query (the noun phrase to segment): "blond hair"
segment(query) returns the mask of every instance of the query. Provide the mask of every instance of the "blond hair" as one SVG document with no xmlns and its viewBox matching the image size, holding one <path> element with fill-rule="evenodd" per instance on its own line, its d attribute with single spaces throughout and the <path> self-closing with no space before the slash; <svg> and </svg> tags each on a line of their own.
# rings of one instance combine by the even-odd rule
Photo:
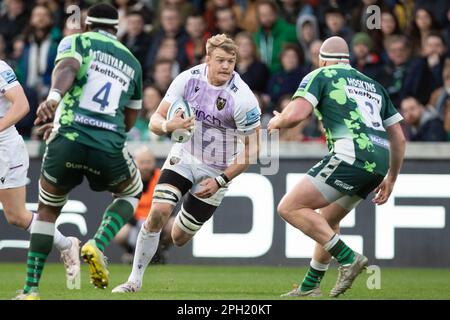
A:
<svg viewBox="0 0 450 320">
<path fill-rule="evenodd" d="M 224 34 L 220 34 L 212 37 L 207 40 L 206 47 L 206 51 L 207 55 L 211 56 L 212 52 L 216 49 L 219 48 L 223 50 L 228 53 L 233 54 L 236 56 L 238 55 L 238 48 L 234 41 L 226 35 Z"/>
</svg>

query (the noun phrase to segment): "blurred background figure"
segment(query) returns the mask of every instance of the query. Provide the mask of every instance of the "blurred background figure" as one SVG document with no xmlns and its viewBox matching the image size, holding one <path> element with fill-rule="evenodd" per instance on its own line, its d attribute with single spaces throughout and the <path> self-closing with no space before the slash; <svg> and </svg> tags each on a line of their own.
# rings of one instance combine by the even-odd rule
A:
<svg viewBox="0 0 450 320">
<path fill-rule="evenodd" d="M 443 122 L 439 115 L 434 108 L 430 108 L 426 107 L 413 97 L 407 97 L 401 101 L 401 112 L 404 118 L 406 136 L 409 141 L 447 141 L 447 134 L 444 129 Z"/>
<path fill-rule="evenodd" d="M 204 57 L 206 53 L 205 47 L 207 39 L 212 35 L 207 31 L 205 21 L 202 15 L 197 13 L 193 13 L 188 16 L 186 22 L 186 30 L 188 34 L 189 38 L 185 45 L 185 50 L 189 67 L 200 64 Z"/>
<path fill-rule="evenodd" d="M 145 21 L 144 17 L 140 11 L 132 11 L 126 14 L 126 19 L 127 23 L 126 26 L 125 31 L 121 39 L 121 41 L 131 52 L 138 60 L 142 65 L 144 65 L 152 39 L 150 35 L 145 31 Z"/>
<path fill-rule="evenodd" d="M 447 58 L 444 65 L 443 74 L 443 86 L 437 89 L 432 93 L 429 104 L 433 106 L 439 114 L 444 123 L 444 128 L 447 134 L 447 140 L 450 141 L 450 58 Z"/>
<path fill-rule="evenodd" d="M 260 93 L 266 92 L 267 83 L 270 77 L 270 73 L 266 65 L 260 61 L 256 53 L 256 48 L 250 33 L 242 32 L 237 35 L 235 39 L 239 52 L 239 58 L 236 66 L 236 70 L 247 85 L 249 86 L 251 90 Z"/>
<path fill-rule="evenodd" d="M 115 238 L 114 241 L 124 248 L 126 252 L 123 254 L 121 259 L 123 263 L 130 264 L 133 262 L 133 256 L 136 245 L 137 236 L 141 227 L 148 215 L 151 207 L 154 189 L 158 181 L 160 174 L 160 169 L 156 167 L 155 157 L 148 147 L 141 147 L 134 152 L 134 157 L 138 168 L 140 172 L 144 187 L 143 192 L 134 216 L 128 223 L 124 225 Z M 161 233 L 159 247 L 151 263 L 159 263 L 164 264 L 166 259 L 166 253 L 172 244 L 171 231 L 174 218 L 172 216 Z"/>
</svg>

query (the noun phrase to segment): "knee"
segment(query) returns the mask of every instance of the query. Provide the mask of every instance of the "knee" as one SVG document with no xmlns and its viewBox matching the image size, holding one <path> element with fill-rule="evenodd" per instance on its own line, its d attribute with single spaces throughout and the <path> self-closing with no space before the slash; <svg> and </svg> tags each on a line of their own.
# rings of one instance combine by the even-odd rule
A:
<svg viewBox="0 0 450 320">
<path fill-rule="evenodd" d="M 288 220 L 291 213 L 292 212 L 285 203 L 281 202 L 280 203 L 277 208 L 277 213 L 278 211 L 279 216 L 285 220 Z"/>
<path fill-rule="evenodd" d="M 31 221 L 32 217 L 30 215 L 30 219 L 27 219 L 27 214 L 23 213 L 19 210 L 14 210 L 8 209 L 4 209 L 6 219 L 9 224 L 23 229 L 26 229 Z"/>
<path fill-rule="evenodd" d="M 182 236 L 180 236 L 174 235 L 172 232 L 172 240 L 174 245 L 178 247 L 184 246 L 189 240 L 189 239 Z"/>
<path fill-rule="evenodd" d="M 154 204 L 146 221 L 145 222 L 144 226 L 148 231 L 152 231 L 153 232 L 161 230 L 170 216 L 171 213 L 173 208 L 170 206 L 160 205 L 156 205 Z"/>
</svg>

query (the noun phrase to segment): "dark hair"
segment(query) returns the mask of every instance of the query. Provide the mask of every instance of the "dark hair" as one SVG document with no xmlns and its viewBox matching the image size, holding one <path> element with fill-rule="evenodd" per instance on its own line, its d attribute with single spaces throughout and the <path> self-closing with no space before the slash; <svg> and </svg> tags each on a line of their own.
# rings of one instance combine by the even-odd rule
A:
<svg viewBox="0 0 450 320">
<path fill-rule="evenodd" d="M 390 15 L 393 17 L 395 25 L 394 31 L 393 31 L 392 35 L 396 34 L 400 34 L 401 32 L 399 22 L 397 17 L 393 11 L 387 8 L 386 8 L 381 11 L 381 14 L 386 13 Z"/>
<path fill-rule="evenodd" d="M 113 6 L 106 3 L 99 3 L 88 8 L 87 15 L 89 17 L 99 18 L 110 19 L 116 20 L 119 19 L 118 12 Z M 114 25 L 98 23 L 93 23 L 88 26 L 92 29 L 100 28 L 101 29 L 108 29 L 115 30 L 115 26 Z"/>
<path fill-rule="evenodd" d="M 325 11 L 324 16 L 328 15 L 329 14 L 338 14 L 344 17 L 345 19 L 345 16 L 343 12 L 338 8 L 333 6 L 329 6 Z"/>
<path fill-rule="evenodd" d="M 416 23 L 416 16 L 418 11 L 421 10 L 425 11 L 430 17 L 431 21 L 430 31 L 431 30 L 439 30 L 439 26 L 432 12 L 428 7 L 422 7 L 424 6 L 416 8 L 416 9 L 414 13 L 414 17 L 412 18 L 408 27 L 407 34 L 412 40 L 412 42 L 414 50 L 416 50 L 421 47 L 420 37 L 421 37 L 420 31 Z"/>
<path fill-rule="evenodd" d="M 269 5 L 272 9 L 274 12 L 278 13 L 278 7 L 274 0 L 259 0 L 256 2 L 256 6 L 258 7 L 262 5 Z"/>
<path fill-rule="evenodd" d="M 304 62 L 304 54 L 302 48 L 295 44 L 291 43 L 288 43 L 284 44 L 280 53 L 280 60 L 282 57 L 286 52 L 287 51 L 291 50 L 295 52 L 297 56 L 299 65 L 302 65 Z"/>
</svg>

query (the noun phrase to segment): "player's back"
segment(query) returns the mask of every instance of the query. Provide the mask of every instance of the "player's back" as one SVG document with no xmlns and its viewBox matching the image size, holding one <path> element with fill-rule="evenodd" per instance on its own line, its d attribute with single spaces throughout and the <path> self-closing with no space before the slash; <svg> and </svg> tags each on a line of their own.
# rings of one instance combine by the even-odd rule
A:
<svg viewBox="0 0 450 320">
<path fill-rule="evenodd" d="M 309 100 L 315 101 L 316 111 L 324 126 L 330 150 L 345 160 L 370 172 L 374 172 L 384 175 L 387 171 L 389 159 L 389 143 L 387 133 L 385 128 L 396 120 L 400 116 L 392 104 L 386 91 L 380 84 L 361 73 L 347 64 L 337 64 L 318 69 L 310 73 L 302 82 L 296 95 L 300 92 Z"/>
<path fill-rule="evenodd" d="M 124 112 L 126 107 L 136 109 L 141 109 L 142 73 L 140 64 L 127 48 L 123 45 L 111 34 L 100 30 L 96 32 L 88 32 L 67 37 L 62 40 L 58 48 L 58 54 L 56 62 L 68 57 L 77 59 L 81 66 L 72 87 L 66 94 L 60 104 L 55 119 L 55 127 L 59 133 L 67 138 L 107 152 L 116 152 L 122 149 L 126 139 Z"/>
</svg>

